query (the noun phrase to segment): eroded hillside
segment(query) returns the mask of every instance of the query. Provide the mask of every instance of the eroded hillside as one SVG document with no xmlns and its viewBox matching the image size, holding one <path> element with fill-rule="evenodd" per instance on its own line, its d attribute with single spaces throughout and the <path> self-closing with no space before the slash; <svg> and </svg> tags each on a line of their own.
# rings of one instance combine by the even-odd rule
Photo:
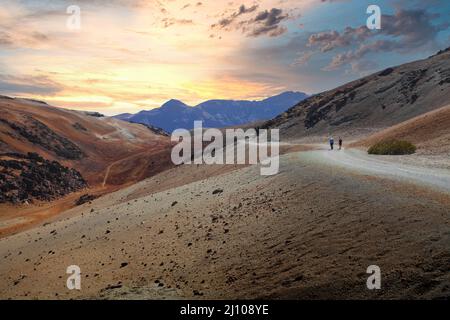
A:
<svg viewBox="0 0 450 320">
<path fill-rule="evenodd" d="M 315 95 L 305 100 L 274 119 L 263 124 L 262 128 L 280 128 L 283 136 L 289 138 L 311 138 L 339 134 L 345 136 L 347 140 L 361 137 L 410 119 L 448 104 L 450 100 L 450 50 L 446 49 L 427 59 L 406 64 L 397 67 L 389 68 L 377 73 L 342 86 L 332 90 Z"/>
</svg>

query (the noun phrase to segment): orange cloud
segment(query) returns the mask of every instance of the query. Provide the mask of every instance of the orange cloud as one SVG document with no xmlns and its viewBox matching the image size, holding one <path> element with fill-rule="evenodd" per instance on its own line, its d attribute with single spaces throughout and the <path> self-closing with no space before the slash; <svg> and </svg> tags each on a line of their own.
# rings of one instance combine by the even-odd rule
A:
<svg viewBox="0 0 450 320">
<path fill-rule="evenodd" d="M 237 30 L 212 37 L 211 25 L 240 8 L 237 4 L 230 4 L 229 0 L 204 2 L 199 6 L 194 0 L 190 6 L 185 6 L 186 2 L 176 0 L 164 3 L 160 1 L 81 1 L 81 31 L 71 31 L 66 28 L 67 14 L 64 9 L 70 4 L 63 1 L 50 7 L 30 7 L 24 2 L 11 4 L 0 9 L 0 44 L 6 52 L 2 59 L 5 66 L 4 74 L 23 78 L 44 77 L 58 89 L 47 93 L 29 90 L 18 94 L 45 100 L 65 107 L 97 109 L 106 113 L 115 113 L 155 107 L 171 98 L 181 99 L 190 104 L 213 98 L 230 98 L 237 99 L 266 97 L 283 88 L 266 82 L 240 78 L 227 70 L 246 67 L 239 59 L 239 49 L 249 45 L 250 39 Z M 286 12 L 308 7 L 313 0 L 284 2 L 268 0 L 264 1 L 242 1 L 247 15 L 256 15 L 277 6 Z M 2 31 L 13 41 L 2 44 Z"/>
</svg>

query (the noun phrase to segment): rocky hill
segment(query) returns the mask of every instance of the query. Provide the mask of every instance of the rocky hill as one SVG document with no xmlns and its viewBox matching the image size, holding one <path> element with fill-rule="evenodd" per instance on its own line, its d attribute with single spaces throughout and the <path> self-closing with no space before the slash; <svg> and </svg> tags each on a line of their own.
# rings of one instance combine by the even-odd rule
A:
<svg viewBox="0 0 450 320">
<path fill-rule="evenodd" d="M 45 149 L 64 159 L 73 160 L 79 160 L 85 156 L 85 155 L 78 146 L 66 138 L 54 132 L 47 126 L 38 120 L 35 119 L 29 115 L 21 114 L 20 117 L 20 122 L 8 120 L 5 115 L 0 115 L 0 122 L 11 129 L 10 135 L 18 139 L 24 139 L 35 145 Z M 77 122 L 74 126 L 80 126 Z"/>
<path fill-rule="evenodd" d="M 68 168 L 55 161 L 49 161 L 44 159 L 35 153 L 29 153 L 26 155 L 11 153 L 0 154 L 0 203 L 10 202 L 16 204 L 18 203 L 31 202 L 35 200 L 48 201 L 58 198 L 75 191 L 85 188 L 88 185 L 79 172 L 74 169 Z"/>
<path fill-rule="evenodd" d="M 280 128 L 282 136 L 297 139 L 315 138 L 338 134 L 350 139 L 361 137 L 391 126 L 446 105 L 450 102 L 450 52 L 448 49 L 426 59 L 390 68 L 352 82 L 332 90 L 315 95 L 301 102 L 275 118 L 263 124 L 261 128 Z"/>
<path fill-rule="evenodd" d="M 171 143 L 165 132 L 151 127 L 99 116 L 94 114 L 57 108 L 39 101 L 0 96 L 0 154 L 10 154 L 6 158 L 2 158 L 1 173 L 2 201 L 21 202 L 31 199 L 50 200 L 87 186 L 99 189 L 104 193 L 111 189 L 134 183 L 171 167 L 170 157 Z M 28 154 L 37 154 L 36 158 L 29 158 Z"/>
</svg>

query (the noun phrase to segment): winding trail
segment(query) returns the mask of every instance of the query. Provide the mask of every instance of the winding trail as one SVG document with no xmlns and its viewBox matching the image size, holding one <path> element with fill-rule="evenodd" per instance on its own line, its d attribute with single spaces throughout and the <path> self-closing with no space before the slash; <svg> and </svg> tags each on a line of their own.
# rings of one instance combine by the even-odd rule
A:
<svg viewBox="0 0 450 320">
<path fill-rule="evenodd" d="M 450 192 L 450 171 L 441 169 L 433 169 L 396 163 L 381 156 L 376 156 L 370 155 L 360 150 L 355 149 L 339 150 L 329 151 L 325 146 L 321 146 L 320 150 L 305 152 L 299 154 L 300 157 L 325 164 L 342 167 L 362 173 L 366 173 L 384 177 L 408 182 L 423 185 L 446 192 Z"/>
<path fill-rule="evenodd" d="M 111 171 L 112 167 L 126 160 L 133 158 L 138 157 L 143 154 L 147 154 L 149 152 L 147 151 L 142 151 L 144 152 L 139 152 L 130 156 L 120 159 L 112 163 L 106 168 L 104 178 L 102 183 L 102 187 L 105 187 Z"/>
<path fill-rule="evenodd" d="M 106 185 L 107 180 L 109 176 L 111 168 L 115 165 L 125 159 L 120 159 L 122 160 L 119 160 L 115 162 L 114 162 L 107 167 L 104 178 L 102 183 L 102 187 L 105 187 Z"/>
</svg>

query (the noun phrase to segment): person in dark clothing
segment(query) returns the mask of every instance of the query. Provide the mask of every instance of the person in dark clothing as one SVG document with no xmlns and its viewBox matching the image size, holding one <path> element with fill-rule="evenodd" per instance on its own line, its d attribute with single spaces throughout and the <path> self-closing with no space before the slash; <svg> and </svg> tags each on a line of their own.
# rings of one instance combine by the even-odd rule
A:
<svg viewBox="0 0 450 320">
<path fill-rule="evenodd" d="M 341 137 L 339 139 L 339 150 L 341 150 L 342 149 L 343 141 Z"/>
<path fill-rule="evenodd" d="M 335 149 L 334 148 L 334 141 L 333 137 L 330 137 L 329 142 L 331 150 Z"/>
</svg>

